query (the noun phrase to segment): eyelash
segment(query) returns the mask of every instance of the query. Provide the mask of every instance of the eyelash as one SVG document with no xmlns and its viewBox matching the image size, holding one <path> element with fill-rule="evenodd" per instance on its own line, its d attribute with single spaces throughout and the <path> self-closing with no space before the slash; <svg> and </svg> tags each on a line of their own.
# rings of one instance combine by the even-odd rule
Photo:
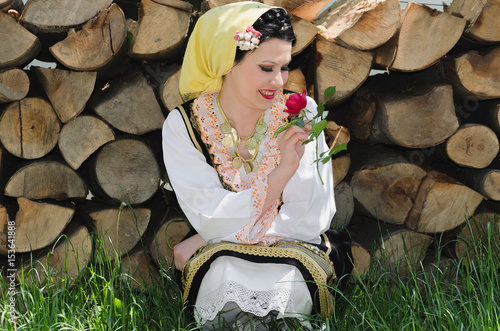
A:
<svg viewBox="0 0 500 331">
<path fill-rule="evenodd" d="M 260 66 L 261 70 L 265 72 L 271 72 L 274 70 L 270 67 Z M 281 68 L 282 71 L 290 71 L 290 68 L 287 66 Z"/>
</svg>

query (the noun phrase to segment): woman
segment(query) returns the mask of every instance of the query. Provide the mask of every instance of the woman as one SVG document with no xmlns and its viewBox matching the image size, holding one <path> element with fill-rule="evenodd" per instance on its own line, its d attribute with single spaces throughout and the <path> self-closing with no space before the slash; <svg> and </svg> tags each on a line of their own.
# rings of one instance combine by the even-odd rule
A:
<svg viewBox="0 0 500 331">
<path fill-rule="evenodd" d="M 180 89 L 188 103 L 170 113 L 163 127 L 163 146 L 166 169 L 182 210 L 197 233 L 174 247 L 175 268 L 183 271 L 185 297 L 193 300 L 196 320 L 207 328 L 248 315 L 240 312 L 249 313 L 257 318 L 302 317 L 317 309 L 327 315 L 333 310 L 330 298 L 326 297 L 323 287 L 310 285 L 320 282 L 315 275 L 331 272 L 324 280 L 337 278 L 351 269 L 347 251 L 332 250 L 339 256 L 335 261 L 317 249 L 327 238 L 323 233 L 328 229 L 335 210 L 331 162 L 319 167 L 323 185 L 313 162 L 316 157 L 315 144 L 302 144 L 308 139 L 309 129 L 292 126 L 274 138 L 274 133 L 288 116 L 284 111 L 287 95 L 283 94 L 283 85 L 287 81 L 292 45 L 295 39 L 289 17 L 283 9 L 252 2 L 240 2 L 212 9 L 200 17 L 189 40 L 181 72 Z M 322 134 L 318 140 L 320 152 L 328 149 Z M 307 109 L 317 111 L 314 99 L 307 98 Z M 332 262 L 337 270 L 333 273 Z M 315 269 L 311 265 L 322 266 Z"/>
</svg>

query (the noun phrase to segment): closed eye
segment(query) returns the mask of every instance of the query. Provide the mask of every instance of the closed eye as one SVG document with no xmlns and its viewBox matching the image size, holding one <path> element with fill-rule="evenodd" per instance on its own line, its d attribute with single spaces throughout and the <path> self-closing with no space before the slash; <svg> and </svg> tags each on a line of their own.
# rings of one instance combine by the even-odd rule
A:
<svg viewBox="0 0 500 331">
<path fill-rule="evenodd" d="M 273 70 L 273 68 L 268 66 L 263 66 L 261 65 L 260 67 L 262 71 L 267 72 L 272 72 Z"/>
</svg>

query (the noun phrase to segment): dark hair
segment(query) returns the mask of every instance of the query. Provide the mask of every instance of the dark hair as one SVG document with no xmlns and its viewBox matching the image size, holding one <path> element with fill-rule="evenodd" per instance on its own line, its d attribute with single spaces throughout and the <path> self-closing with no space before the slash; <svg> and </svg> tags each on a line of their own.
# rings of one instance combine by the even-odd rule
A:
<svg viewBox="0 0 500 331">
<path fill-rule="evenodd" d="M 260 38 L 260 43 L 264 42 L 269 39 L 274 38 L 290 42 L 295 45 L 296 37 L 294 35 L 290 17 L 283 8 L 271 8 L 258 18 L 252 26 L 256 30 L 262 34 Z M 235 62 L 239 62 L 248 51 L 243 51 L 237 48 L 235 58 Z"/>
</svg>

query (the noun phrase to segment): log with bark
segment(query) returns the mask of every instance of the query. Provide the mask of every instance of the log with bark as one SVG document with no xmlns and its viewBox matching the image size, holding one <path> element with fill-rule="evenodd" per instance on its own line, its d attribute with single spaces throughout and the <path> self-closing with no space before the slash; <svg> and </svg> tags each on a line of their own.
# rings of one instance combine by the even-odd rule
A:
<svg viewBox="0 0 500 331">
<path fill-rule="evenodd" d="M 148 251 L 139 244 L 120 259 L 119 264 L 121 269 L 122 275 L 121 279 L 133 287 L 141 289 L 146 289 L 157 285 L 160 278 L 160 274 L 158 270 L 155 266 Z"/>
<path fill-rule="evenodd" d="M 51 203 L 33 201 L 21 197 L 17 199 L 19 208 L 13 221 L 15 222 L 15 253 L 25 253 L 39 250 L 46 247 L 55 242 L 72 219 L 75 212 L 74 206 L 69 205 L 67 206 Z M 0 229 L 3 229 L 0 233 L 0 254 L 6 254 L 9 250 L 7 245 L 8 241 L 7 225 L 10 220 L 6 213 L 0 212 Z"/>
<path fill-rule="evenodd" d="M 111 208 L 103 209 L 98 207 L 97 209 L 88 213 L 90 220 L 90 227 L 96 232 L 98 239 L 96 250 L 104 257 L 110 261 L 118 259 L 129 252 L 138 244 L 147 228 L 150 221 L 151 214 L 151 210 L 144 208 L 129 208 L 121 206 L 120 208 Z"/>
<path fill-rule="evenodd" d="M 360 144 L 353 144 L 349 147 L 354 156 L 352 168 L 355 172 L 350 180 L 357 213 L 392 224 L 404 224 L 414 205 L 422 179 L 426 176 L 427 172 L 422 168 L 407 161 L 402 155 L 380 145 L 370 148 Z"/>
<path fill-rule="evenodd" d="M 328 39 L 341 44 L 345 44 L 353 48 L 361 50 L 371 50 L 383 45 L 394 36 L 398 29 L 400 21 L 400 5 L 399 0 L 344 0 L 329 3 L 330 7 L 314 18 L 315 22 L 323 27 L 322 34 Z"/>
<path fill-rule="evenodd" d="M 52 288 L 60 289 L 61 284 L 65 283 L 70 285 L 80 274 L 84 273 L 91 259 L 92 253 L 92 239 L 91 234 L 87 228 L 75 222 L 71 222 L 66 228 L 63 235 L 59 237 L 54 244 L 44 249 L 24 254 L 19 256 L 21 268 L 18 269 L 18 278 L 31 284 L 36 284 L 43 285 L 46 292 Z"/>
<path fill-rule="evenodd" d="M 32 68 L 37 75 L 40 82 L 45 92 L 60 120 L 65 123 L 79 115 L 84 109 L 94 89 L 97 76 L 97 72 L 92 71 L 88 72 L 81 72 L 37 67 Z"/>
<path fill-rule="evenodd" d="M 179 89 L 180 71 L 180 67 L 178 67 L 177 70 L 168 77 L 167 77 L 162 86 L 160 92 L 161 100 L 166 109 L 170 111 L 174 109 L 179 105 L 181 105 L 184 101 L 181 94 Z"/>
<path fill-rule="evenodd" d="M 139 15 L 139 27 L 136 34 L 133 37 L 131 46 L 129 52 L 130 57 L 135 59 L 146 60 L 164 59 L 167 58 L 171 61 L 175 61 L 182 57 L 188 38 L 188 31 L 191 26 L 191 17 L 193 13 L 193 7 L 189 2 L 178 0 L 142 0 Z"/>
<path fill-rule="evenodd" d="M 96 153 L 91 163 L 90 170 L 87 174 L 89 186 L 92 193 L 100 199 L 109 202 L 125 202 L 131 205 L 138 205 L 151 199 L 158 189 L 160 184 L 160 168 L 157 160 L 150 146 L 138 138 L 122 138 L 107 143 Z"/>
<path fill-rule="evenodd" d="M 176 213 L 172 213 L 167 215 L 160 227 L 156 231 L 153 239 L 150 244 L 149 249 L 154 262 L 166 271 L 170 268 L 174 268 L 174 262 L 173 249 L 175 245 L 182 241 L 189 232 L 191 228 L 190 226 L 184 217 Z"/>
<path fill-rule="evenodd" d="M 60 132 L 58 144 L 59 150 L 64 159 L 73 169 L 77 170 L 91 155 L 108 142 L 114 140 L 115 136 L 113 131 L 105 122 L 94 116 L 85 115 L 75 118 L 64 125 Z"/>
<path fill-rule="evenodd" d="M 56 59 L 59 62 L 66 67 L 76 71 L 102 71 L 109 70 L 116 61 L 120 60 L 123 52 L 125 52 L 127 44 L 127 26 L 124 14 L 117 4 L 112 4 L 111 6 L 100 11 L 98 16 L 90 20 L 78 31 L 70 30 L 67 37 L 49 48 L 50 52 Z"/>
<path fill-rule="evenodd" d="M 372 77 L 355 95 L 352 100 L 345 124 L 349 129 L 354 139 L 369 145 L 381 143 L 401 146 L 409 148 L 425 148 L 435 146 L 443 142 L 458 129 L 459 123 L 455 111 L 452 86 L 448 84 L 422 84 L 417 81 L 409 80 L 402 76 L 378 75 Z"/>
<path fill-rule="evenodd" d="M 464 95 L 482 99 L 493 99 L 500 98 L 500 47 L 495 47 L 484 48 L 477 50 L 472 50 L 461 54 L 448 56 L 442 63 L 443 69 L 447 79 Z"/>
<path fill-rule="evenodd" d="M 8 15 L 0 12 L 0 31 L 2 31 L 2 47 L 0 47 L 0 69 L 21 66 L 34 58 L 41 51 L 41 44 L 39 38 L 17 23 L 15 19 Z"/>
<path fill-rule="evenodd" d="M 484 5 L 480 14 L 472 26 L 466 32 L 465 36 L 469 38 L 480 42 L 487 43 L 496 43 L 500 42 L 500 23 L 498 18 L 500 14 L 500 0 L 487 0 L 486 4 Z"/>
<path fill-rule="evenodd" d="M 27 159 L 35 159 L 40 158 L 48 154 L 55 146 L 58 140 L 61 127 L 61 124 L 53 108 L 49 102 L 41 98 L 26 98 L 9 104 L 3 113 L 0 118 L 0 141 L 10 153 L 20 158 Z"/>
<path fill-rule="evenodd" d="M 85 199 L 87 196 L 88 189 L 86 184 L 78 173 L 62 162 L 47 160 L 36 160 L 22 167 L 14 173 L 5 186 L 4 195 L 12 197 L 23 197 L 29 199 L 54 199 L 58 200 L 73 199 Z"/>
<path fill-rule="evenodd" d="M 351 250 L 353 258 L 353 263 L 354 265 L 352 273 L 353 277 L 352 280 L 356 280 L 356 277 L 364 278 L 367 274 L 369 270 L 371 263 L 371 257 L 370 253 L 367 249 L 357 242 L 353 240 Z"/>
<path fill-rule="evenodd" d="M 362 84 L 367 78 L 372 68 L 373 53 L 361 51 L 346 48 L 330 41 L 320 35 L 316 37 L 312 61 L 310 61 L 309 75 L 313 76 L 309 80 L 310 84 L 314 85 L 314 96 L 318 103 L 325 102 L 323 92 L 329 86 L 336 86 L 336 92 L 332 99 L 327 101 L 325 105 L 330 105 L 337 101 L 344 99 L 352 95 Z"/>
<path fill-rule="evenodd" d="M 352 220 L 348 228 L 354 241 L 369 252 L 371 257 L 371 264 L 375 261 L 383 267 L 382 272 L 392 272 L 402 276 L 408 275 L 419 267 L 424 258 L 429 246 L 433 241 L 432 237 L 425 234 L 415 232 L 401 225 L 392 225 L 384 223 L 368 217 L 356 216 Z M 358 271 L 366 270 L 366 262 L 359 267 Z"/>
<path fill-rule="evenodd" d="M 414 204 L 407 217 L 404 223 L 412 230 L 422 233 L 438 233 L 448 231 L 462 224 L 466 221 L 466 215 L 472 215 L 478 206 L 485 197 L 450 177 L 442 173 L 433 170 L 428 172 L 426 176 L 422 181 L 417 194 Z"/>
<path fill-rule="evenodd" d="M 425 5 L 418 4 L 414 2 L 410 2 L 401 12 L 401 21 L 399 29 L 395 36 L 376 50 L 375 62 L 380 66 L 388 69 L 408 72 L 421 70 L 426 68 L 437 62 L 453 48 L 462 35 L 467 21 L 466 20 L 431 8 Z"/>
<path fill-rule="evenodd" d="M 30 86 L 30 81 L 28 76 L 25 71 L 17 68 L 12 68 L 0 72 L 0 103 L 6 103 L 20 100 L 26 97 L 28 93 Z"/>
<path fill-rule="evenodd" d="M 72 28 L 80 27 L 99 13 L 103 9 L 111 5 L 112 0 L 81 0 L 69 2 L 56 2 L 40 0 L 28 0 L 22 13 L 21 20 L 25 25 L 33 27 L 44 33 L 50 33 L 65 32 Z"/>
<path fill-rule="evenodd" d="M 446 239 L 446 243 L 447 247 L 445 252 L 455 259 L 464 259 L 470 263 L 477 264 L 489 255 L 495 256 L 500 253 L 500 248 L 497 243 L 500 242 L 500 225 L 499 214 L 487 209 L 482 209 L 477 212 L 462 226 L 450 234 Z"/>
<path fill-rule="evenodd" d="M 480 169 L 488 167 L 499 153 L 499 141 L 495 132 L 485 125 L 469 123 L 462 125 L 462 126 L 442 144 L 436 147 L 436 155 L 441 157 L 446 160 L 450 161 L 461 167 Z"/>
<path fill-rule="evenodd" d="M 464 32 L 468 32 L 474 24 L 480 15 L 483 9 L 487 2 L 487 0 L 453 0 L 448 7 L 447 5 L 444 11 L 452 15 L 463 18 L 467 21 L 467 26 Z"/>
<path fill-rule="evenodd" d="M 451 165 L 445 162 L 440 162 L 436 163 L 433 163 L 433 167 L 442 172 L 454 178 L 478 193 L 482 194 L 485 198 L 493 200 L 500 201 L 500 164 L 498 164 L 496 168 L 473 169 Z"/>
<path fill-rule="evenodd" d="M 165 119 L 159 103 L 151 86 L 142 72 L 138 70 L 131 72 L 121 79 L 116 81 L 111 82 L 101 91 L 96 96 L 90 100 L 89 104 L 95 113 L 115 128 L 123 132 L 135 135 L 141 135 L 161 128 Z"/>
<path fill-rule="evenodd" d="M 330 227 L 336 229 L 347 228 L 353 216 L 354 212 L 354 204 L 353 191 L 351 187 L 348 182 L 344 181 L 334 187 L 334 193 L 336 209 L 336 212 L 331 222 Z"/>
</svg>

